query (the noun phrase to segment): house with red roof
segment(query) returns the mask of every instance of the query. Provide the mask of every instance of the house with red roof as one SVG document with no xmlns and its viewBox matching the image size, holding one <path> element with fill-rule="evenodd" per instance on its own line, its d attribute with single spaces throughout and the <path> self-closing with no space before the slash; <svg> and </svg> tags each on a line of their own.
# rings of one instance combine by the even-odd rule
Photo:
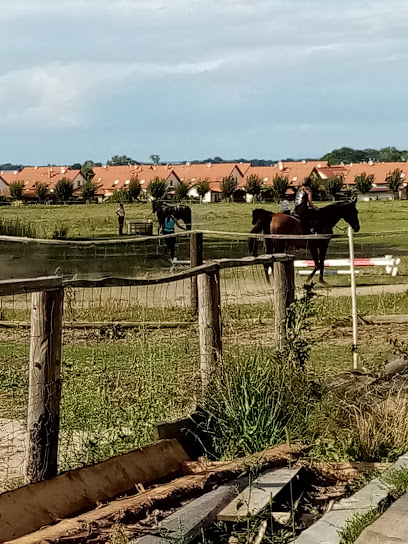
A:
<svg viewBox="0 0 408 544">
<path fill-rule="evenodd" d="M 217 163 L 195 164 L 186 163 L 186 164 L 174 166 L 174 169 L 181 181 L 190 185 L 188 196 L 198 198 L 197 185 L 202 181 L 208 181 L 210 189 L 201 201 L 206 202 L 219 202 L 221 199 L 221 183 L 224 177 L 232 177 L 238 181 L 237 190 L 244 190 L 245 182 L 244 176 L 250 167 L 250 163 Z"/>
<path fill-rule="evenodd" d="M 20 171 L 13 171 L 1 172 L 0 175 L 7 186 L 1 189 L 3 195 L 8 196 L 9 192 L 8 188 L 11 183 L 20 182 L 23 184 L 23 199 L 36 199 L 36 184 L 45 184 L 51 194 L 54 192 L 56 184 L 62 179 L 68 179 L 73 183 L 74 191 L 78 191 L 85 181 L 85 180 L 80 170 L 73 170 L 66 166 L 54 167 L 25 167 Z"/>
</svg>

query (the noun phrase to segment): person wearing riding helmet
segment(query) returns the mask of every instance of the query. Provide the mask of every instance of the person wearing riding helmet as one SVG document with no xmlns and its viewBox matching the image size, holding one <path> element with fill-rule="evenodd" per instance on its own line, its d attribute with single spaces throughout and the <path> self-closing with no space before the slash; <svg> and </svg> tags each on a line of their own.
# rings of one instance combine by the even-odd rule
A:
<svg viewBox="0 0 408 544">
<path fill-rule="evenodd" d="M 298 217 L 300 221 L 302 226 L 302 230 L 304 234 L 309 234 L 311 230 L 311 224 L 314 218 L 314 213 L 318 208 L 314 205 L 312 196 L 312 192 L 311 188 L 312 182 L 310 177 L 306 177 L 303 182 L 302 185 L 297 192 L 295 198 L 295 207 L 293 215 Z"/>
</svg>

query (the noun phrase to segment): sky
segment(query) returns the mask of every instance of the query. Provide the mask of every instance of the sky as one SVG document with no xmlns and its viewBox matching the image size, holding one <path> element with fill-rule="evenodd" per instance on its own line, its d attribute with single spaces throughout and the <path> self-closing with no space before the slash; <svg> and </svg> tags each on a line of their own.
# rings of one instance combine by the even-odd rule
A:
<svg viewBox="0 0 408 544">
<path fill-rule="evenodd" d="M 217 155 L 227 159 L 269 158 L 273 159 L 319 157 L 332 149 L 345 145 L 358 148 L 390 146 L 407 149 L 408 117 L 406 91 L 408 80 L 408 3 L 403 0 L 1 0 L 2 46 L 0 53 L 0 163 L 11 162 L 36 165 L 81 163 L 88 159 L 104 162 L 115 154 L 125 154 L 145 163 L 153 153 L 160 155 L 162 161 L 203 159 Z"/>
</svg>

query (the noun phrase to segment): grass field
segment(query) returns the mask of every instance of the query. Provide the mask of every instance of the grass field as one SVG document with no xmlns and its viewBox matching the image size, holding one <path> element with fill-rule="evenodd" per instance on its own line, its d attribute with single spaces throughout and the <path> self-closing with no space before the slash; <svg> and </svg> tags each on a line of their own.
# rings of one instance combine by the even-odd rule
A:
<svg viewBox="0 0 408 544">
<path fill-rule="evenodd" d="M 68 237 L 73 238 L 114 237 L 117 233 L 116 204 L 102 204 L 66 206 L 16 206 L 4 207 L 0 209 L 0 217 L 10 220 L 19 219 L 33 224 L 39 236 L 50 237 L 55 227 L 63 225 L 69 228 Z M 276 204 L 230 204 L 219 203 L 215 204 L 192 204 L 193 228 L 202 229 L 238 232 L 248 232 L 251 228 L 251 213 L 254 208 L 261 207 L 274 211 L 278 211 L 280 207 Z M 358 203 L 361 227 L 361 233 L 408 232 L 408 201 L 373 201 Z M 150 203 L 130 204 L 125 205 L 127 219 L 151 219 L 157 222 Z M 323 206 L 329 203 L 318 203 Z M 404 243 L 402 235 L 400 241 Z"/>
</svg>

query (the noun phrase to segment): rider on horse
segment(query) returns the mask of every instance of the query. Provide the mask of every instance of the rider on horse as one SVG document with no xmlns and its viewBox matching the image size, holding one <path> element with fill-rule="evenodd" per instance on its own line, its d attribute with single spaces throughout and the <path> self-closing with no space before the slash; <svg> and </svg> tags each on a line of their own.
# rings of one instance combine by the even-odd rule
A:
<svg viewBox="0 0 408 544">
<path fill-rule="evenodd" d="M 319 210 L 313 203 L 311 186 L 312 182 L 309 177 L 304 179 L 302 185 L 296 193 L 295 202 L 295 208 L 293 214 L 300 222 L 302 226 L 302 230 L 304 234 L 308 234 L 312 231 L 311 226 L 315 223 L 316 217 L 316 210 Z"/>
</svg>

